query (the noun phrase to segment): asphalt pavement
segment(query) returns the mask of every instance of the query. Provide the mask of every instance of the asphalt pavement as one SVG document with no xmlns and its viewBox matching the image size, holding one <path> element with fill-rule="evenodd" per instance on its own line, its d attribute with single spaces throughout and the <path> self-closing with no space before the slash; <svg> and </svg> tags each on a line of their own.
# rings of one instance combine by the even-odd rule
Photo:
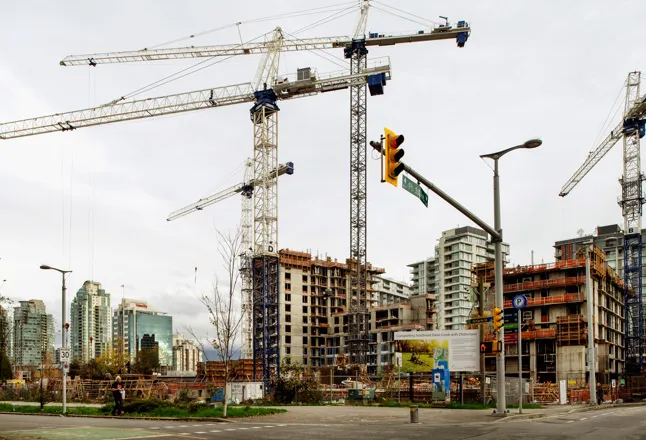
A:
<svg viewBox="0 0 646 440">
<path fill-rule="evenodd" d="M 420 410 L 420 424 L 408 424 L 409 412 L 408 408 L 363 408 L 345 407 L 338 410 L 346 410 L 346 417 L 338 417 L 340 413 L 330 414 L 330 407 L 307 407 L 308 411 L 317 412 L 318 417 L 303 418 L 304 411 L 300 411 L 301 419 L 295 419 L 294 414 L 300 412 L 290 410 L 292 417 L 280 417 L 289 414 L 235 420 L 229 423 L 144 420 L 116 418 L 94 418 L 1 414 L 0 419 L 0 438 L 10 440 L 18 439 L 25 440 L 45 439 L 50 440 L 66 440 L 149 439 L 158 438 L 170 440 L 189 439 L 272 439 L 280 440 L 313 439 L 408 439 L 459 440 L 464 439 L 497 440 L 590 439 L 646 439 L 646 406 L 629 407 L 618 406 L 578 412 L 566 407 L 559 407 L 547 412 L 502 418 L 478 416 L 479 411 Z M 445 417 L 435 417 L 435 411 L 444 411 Z M 377 421 L 372 420 L 374 415 L 380 415 Z"/>
</svg>

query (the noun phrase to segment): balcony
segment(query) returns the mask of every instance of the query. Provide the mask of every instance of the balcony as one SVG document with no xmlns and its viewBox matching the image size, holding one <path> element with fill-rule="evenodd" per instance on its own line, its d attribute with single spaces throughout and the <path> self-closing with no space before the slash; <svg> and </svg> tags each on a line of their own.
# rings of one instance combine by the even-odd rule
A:
<svg viewBox="0 0 646 440">
<path fill-rule="evenodd" d="M 540 306 L 552 304 L 559 304 L 576 302 L 584 300 L 584 293 L 577 293 L 575 294 L 571 294 L 551 296 L 535 298 L 528 298 L 527 307 L 534 306 Z M 505 308 L 511 308 L 512 304 L 511 300 L 505 300 L 504 305 Z"/>
<path fill-rule="evenodd" d="M 522 331 L 522 340 L 547 339 L 551 339 L 556 337 L 556 329 L 550 328 L 552 329 L 543 329 L 531 331 Z M 505 334 L 505 343 L 513 342 L 517 342 L 516 334 Z M 490 333 L 492 334 L 485 335 L 485 341 L 490 341 L 496 339 L 496 334 Z"/>
<path fill-rule="evenodd" d="M 546 280 L 533 281 L 511 284 L 505 284 L 503 289 L 504 293 L 543 289 L 555 287 L 561 287 L 569 285 L 581 285 L 585 284 L 585 277 L 581 276 L 582 277 L 570 277 Z"/>
</svg>

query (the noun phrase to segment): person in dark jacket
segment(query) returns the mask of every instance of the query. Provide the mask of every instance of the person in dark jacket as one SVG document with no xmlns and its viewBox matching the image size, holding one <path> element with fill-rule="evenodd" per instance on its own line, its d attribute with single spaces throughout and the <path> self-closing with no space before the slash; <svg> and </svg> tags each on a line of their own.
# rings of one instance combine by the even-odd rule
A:
<svg viewBox="0 0 646 440">
<path fill-rule="evenodd" d="M 603 402 L 603 390 L 601 384 L 598 382 L 596 386 L 596 390 L 597 404 L 601 405 Z"/>
<path fill-rule="evenodd" d="M 115 406 L 112 412 L 112 415 L 123 415 L 123 393 L 122 395 L 123 386 L 120 376 L 116 376 L 115 381 L 112 385 L 111 390 L 112 388 L 113 395 L 115 402 Z"/>
</svg>

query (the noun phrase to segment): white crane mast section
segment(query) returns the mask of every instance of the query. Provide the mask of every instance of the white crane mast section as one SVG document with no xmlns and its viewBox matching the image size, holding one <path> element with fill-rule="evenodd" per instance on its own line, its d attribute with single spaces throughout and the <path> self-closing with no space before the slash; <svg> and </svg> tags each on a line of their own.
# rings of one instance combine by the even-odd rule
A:
<svg viewBox="0 0 646 440">
<path fill-rule="evenodd" d="M 640 133 L 636 130 L 625 130 L 623 142 L 623 176 L 621 180 L 622 188 L 622 198 L 620 203 L 624 219 L 624 230 L 626 234 L 641 233 L 642 219 L 642 206 L 644 202 L 642 191 L 642 182 L 644 178 L 641 171 L 640 148 Z M 640 101 L 640 88 L 641 72 L 631 72 L 627 78 L 624 120 L 631 119 L 631 115 L 635 115 L 635 108 L 646 107 L 646 96 L 642 98 L 641 103 L 637 105 Z"/>
<path fill-rule="evenodd" d="M 194 47 L 188 47 L 147 50 L 101 53 L 97 54 L 71 55 L 65 58 L 59 63 L 63 66 L 79 66 L 136 62 L 144 62 L 180 59 L 222 57 L 241 55 L 263 54 L 273 50 L 273 40 L 265 42 L 249 43 L 234 45 L 221 45 Z M 435 28 L 419 33 L 383 34 L 383 36 L 366 38 L 365 46 L 388 46 L 400 43 L 406 43 L 450 39 L 454 39 L 462 32 L 470 33 L 470 27 L 466 26 L 459 28 Z M 352 38 L 347 36 L 338 36 L 334 37 L 328 37 L 304 39 L 284 39 L 281 43 L 281 52 L 343 48 L 352 43 Z"/>
<path fill-rule="evenodd" d="M 241 298 L 242 320 L 241 324 L 242 330 L 242 343 L 241 354 L 243 359 L 253 359 L 253 320 L 252 316 L 253 308 L 252 296 L 253 286 L 252 264 L 253 250 L 253 194 L 245 192 L 241 201 L 241 245 L 242 249 L 241 260 Z M 254 168 L 252 159 L 248 159 L 244 176 L 244 182 L 250 182 L 253 178 Z"/>
<path fill-rule="evenodd" d="M 0 123 L 0 139 L 4 140 L 59 131 L 70 131 L 78 128 L 172 114 L 202 109 L 206 109 L 242 103 L 250 103 L 255 101 L 253 86 L 247 83 L 153 98 L 112 103 L 97 107 L 4 123 Z M 319 78 L 315 76 L 307 80 L 283 81 L 272 85 L 280 100 L 314 95 L 319 93 L 347 88 L 353 85 L 366 83 L 369 75 L 384 72 L 390 80 L 390 60 L 386 57 L 375 62 L 375 67 L 369 67 L 359 74 L 342 74 Z"/>
</svg>

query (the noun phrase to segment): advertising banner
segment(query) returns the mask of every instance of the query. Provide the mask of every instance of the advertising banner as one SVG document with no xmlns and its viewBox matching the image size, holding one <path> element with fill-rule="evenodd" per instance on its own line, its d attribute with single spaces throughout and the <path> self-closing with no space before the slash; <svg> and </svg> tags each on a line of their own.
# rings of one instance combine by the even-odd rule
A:
<svg viewBox="0 0 646 440">
<path fill-rule="evenodd" d="M 451 330 L 395 332 L 394 336 L 395 342 L 395 351 L 402 354 L 402 372 L 432 372 L 432 370 L 441 366 L 453 372 L 469 372 L 480 371 L 479 330 Z"/>
</svg>

